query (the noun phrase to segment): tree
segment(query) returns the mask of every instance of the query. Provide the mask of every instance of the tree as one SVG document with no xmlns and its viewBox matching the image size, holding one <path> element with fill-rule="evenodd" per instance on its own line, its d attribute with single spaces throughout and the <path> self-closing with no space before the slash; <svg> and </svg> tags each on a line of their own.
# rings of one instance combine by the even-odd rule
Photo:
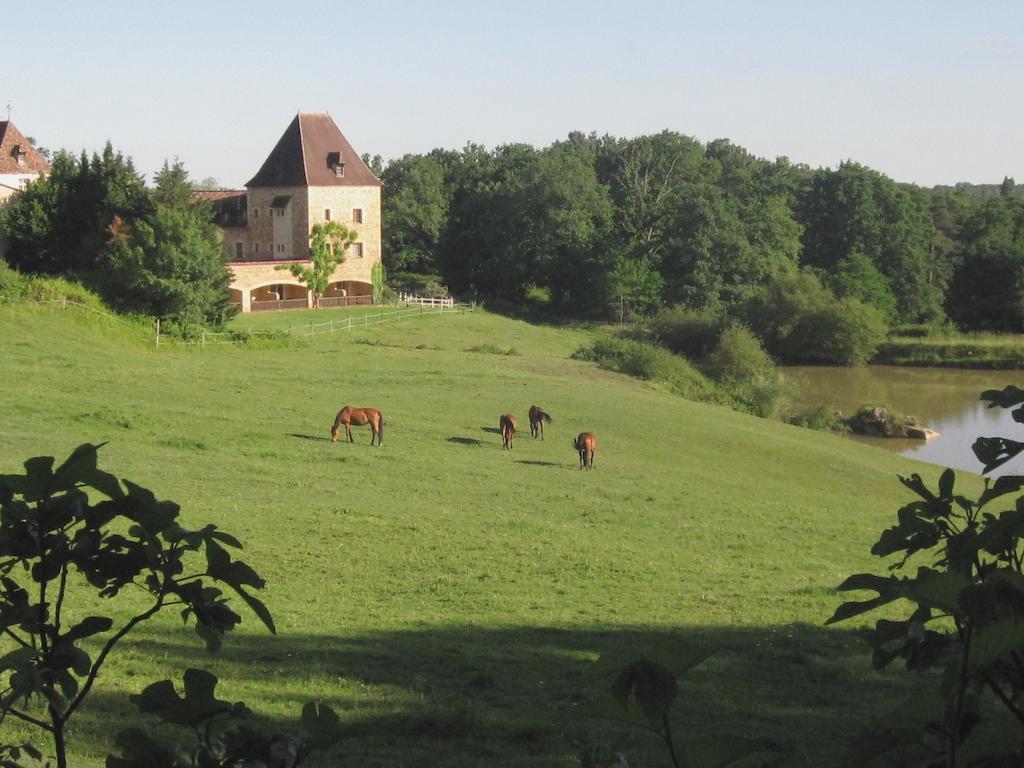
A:
<svg viewBox="0 0 1024 768">
<path fill-rule="evenodd" d="M 50 175 L 33 180 L 21 194 L 16 196 L 0 217 L 0 223 L 8 238 L 8 248 L 5 257 L 11 265 L 24 272 L 55 274 L 72 273 L 87 279 L 103 271 L 103 252 L 114 217 L 131 222 L 151 212 L 152 204 L 141 177 L 135 170 L 131 160 L 116 152 L 108 141 L 101 155 L 94 153 L 91 158 L 83 152 L 79 158 L 65 152 L 58 152 L 53 159 Z"/>
<path fill-rule="evenodd" d="M 1024 198 L 999 196 L 988 199 L 977 208 L 964 224 L 962 234 L 963 258 L 954 278 L 948 298 L 948 309 L 953 319 L 967 330 L 1024 331 Z"/>
<path fill-rule="evenodd" d="M 346 250 L 357 239 L 357 233 L 336 221 L 329 221 L 313 225 L 311 232 L 311 241 L 310 248 L 311 262 L 309 266 L 298 263 L 276 265 L 276 269 L 283 270 L 287 269 L 296 277 L 305 283 L 313 293 L 314 307 L 319 307 L 320 298 L 327 290 L 337 267 L 344 260 Z"/>
<path fill-rule="evenodd" d="M 855 298 L 879 311 L 890 321 L 895 319 L 897 312 L 896 301 L 886 279 L 868 257 L 859 252 L 855 251 L 840 260 L 833 272 L 824 273 L 828 285 L 839 298 Z"/>
<path fill-rule="evenodd" d="M 214 224 L 209 202 L 195 196 L 195 191 L 182 164 L 176 160 L 173 164 L 166 163 L 155 176 L 156 186 L 152 193 L 153 210 L 140 218 L 125 221 L 116 216 L 109 229 L 109 241 L 104 254 L 110 272 L 104 278 L 105 293 L 113 306 L 130 311 L 144 312 L 169 319 L 181 325 L 221 323 L 231 315 L 229 286 L 230 274 L 222 252 L 220 229 Z"/>
<path fill-rule="evenodd" d="M 1020 704 L 1024 691 L 1024 623 L 1021 619 L 1024 608 L 1024 476 L 1008 475 L 987 482 L 979 497 L 971 499 L 955 491 L 955 473 L 947 468 L 932 491 L 917 474 L 899 479 L 915 498 L 899 510 L 896 524 L 883 532 L 871 551 L 875 556 L 899 558 L 888 569 L 894 571 L 916 564 L 913 576 L 855 574 L 846 579 L 837 589 L 875 593 L 870 598 L 842 603 L 827 623 L 836 623 L 888 606 L 887 618 L 879 619 L 867 637 L 873 648 L 872 666 L 882 668 L 901 658 L 909 671 L 928 674 L 935 687 L 932 696 L 879 718 L 880 726 L 860 740 L 866 752 L 902 748 L 905 753 L 888 764 L 919 764 L 947 768 L 1021 765 L 1024 760 L 1024 712 Z M 987 474 L 1024 451 L 1024 443 L 1000 437 L 982 437 L 972 447 Z M 1011 408 L 1014 422 L 1024 421 L 1024 391 L 1013 386 L 981 393 L 989 407 Z M 897 619 L 894 611 L 909 603 L 909 612 Z"/>
<path fill-rule="evenodd" d="M 178 504 L 157 499 L 151 491 L 98 469 L 98 445 L 81 445 L 55 470 L 53 457 L 43 456 L 26 460 L 24 475 L 0 475 L 0 630 L 14 648 L 0 657 L 0 725 L 9 716 L 44 731 L 52 741 L 57 768 L 66 768 L 68 725 L 89 695 L 108 656 L 129 632 L 167 608 L 177 607 L 185 621 L 191 621 L 210 652 L 220 649 L 224 636 L 241 621 L 217 584 L 230 588 L 249 606 L 271 632 L 276 632 L 270 612 L 250 591 L 264 588 L 264 581 L 248 564 L 232 558 L 227 548 L 241 548 L 236 538 L 212 525 L 192 530 L 180 526 Z M 85 614 L 97 599 L 113 600 L 130 587 L 147 596 L 146 603 L 118 627 L 111 617 Z M 92 656 L 82 644 L 90 637 L 100 650 Z"/>
<path fill-rule="evenodd" d="M 844 162 L 838 170 L 820 169 L 813 174 L 797 197 L 797 219 L 804 226 L 802 263 L 832 273 L 844 259 L 856 252 L 866 255 L 885 278 L 896 301 L 898 318 L 904 322 L 935 321 L 943 318 L 942 300 L 948 271 L 941 252 L 935 249 L 936 231 L 929 192 L 910 185 L 898 184 L 878 172 L 852 162 Z"/>
<path fill-rule="evenodd" d="M 383 217 L 386 223 L 383 234 L 383 259 L 391 272 L 404 271 L 423 273 L 436 273 L 439 261 L 438 252 L 442 232 L 447 223 L 449 201 L 449 193 L 445 181 L 445 168 L 438 160 L 429 156 L 407 155 L 390 163 L 382 173 L 383 189 Z"/>
</svg>

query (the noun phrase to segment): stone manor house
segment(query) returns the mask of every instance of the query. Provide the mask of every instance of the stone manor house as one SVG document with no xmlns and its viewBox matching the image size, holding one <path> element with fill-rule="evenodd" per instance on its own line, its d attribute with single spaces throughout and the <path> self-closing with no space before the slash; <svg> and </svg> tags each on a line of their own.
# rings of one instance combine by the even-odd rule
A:
<svg viewBox="0 0 1024 768">
<path fill-rule="evenodd" d="M 289 272 L 275 267 L 310 259 L 310 231 L 317 222 L 338 221 L 357 232 L 357 238 L 333 276 L 329 290 L 321 297 L 320 306 L 340 306 L 372 303 L 371 267 L 381 260 L 381 185 L 328 114 L 298 113 L 255 175 L 242 190 L 203 193 L 214 205 L 217 223 L 223 231 L 223 244 L 232 274 L 231 297 L 243 312 L 271 309 L 312 307 L 312 292 Z"/>
</svg>

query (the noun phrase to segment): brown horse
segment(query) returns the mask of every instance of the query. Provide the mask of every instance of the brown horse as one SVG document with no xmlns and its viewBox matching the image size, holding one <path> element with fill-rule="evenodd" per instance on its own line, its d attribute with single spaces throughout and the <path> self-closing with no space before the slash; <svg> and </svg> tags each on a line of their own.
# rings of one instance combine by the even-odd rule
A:
<svg viewBox="0 0 1024 768">
<path fill-rule="evenodd" d="M 346 405 L 337 415 L 331 430 L 331 442 L 336 442 L 339 436 L 340 426 L 344 425 L 348 442 L 354 442 L 351 429 L 351 425 L 360 426 L 369 424 L 372 430 L 371 447 L 376 440 L 379 447 L 382 443 L 384 421 L 381 412 L 372 408 L 356 408 Z"/>
<path fill-rule="evenodd" d="M 573 447 L 578 451 L 580 459 L 580 469 L 592 469 L 593 465 L 594 454 L 596 451 L 596 438 L 592 433 L 586 432 L 582 432 L 573 443 Z"/>
<path fill-rule="evenodd" d="M 543 441 L 543 426 L 544 422 L 551 423 L 552 420 L 549 414 L 541 407 L 534 405 L 529 409 L 529 418 L 531 433 L 535 439 L 539 436 Z"/>
<path fill-rule="evenodd" d="M 516 430 L 516 422 L 515 417 L 511 414 L 505 414 L 500 417 L 499 426 L 503 441 L 503 449 L 512 449 L 512 443 Z"/>
</svg>

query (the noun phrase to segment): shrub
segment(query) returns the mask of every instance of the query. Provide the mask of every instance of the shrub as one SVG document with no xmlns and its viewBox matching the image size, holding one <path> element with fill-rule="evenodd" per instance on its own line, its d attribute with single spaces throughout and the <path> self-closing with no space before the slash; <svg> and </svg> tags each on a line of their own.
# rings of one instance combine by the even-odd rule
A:
<svg viewBox="0 0 1024 768">
<path fill-rule="evenodd" d="M 826 363 L 841 365 L 859 365 L 868 362 L 874 355 L 879 345 L 885 340 L 887 331 L 885 320 L 879 311 L 855 299 L 844 299 L 836 303 L 803 316 L 797 324 L 787 343 L 787 359 L 800 361 Z"/>
<path fill-rule="evenodd" d="M 395 272 L 390 275 L 389 284 L 397 291 L 403 291 L 434 298 L 448 298 L 448 291 L 441 276 L 434 274 L 423 274 L 408 272 Z"/>
<path fill-rule="evenodd" d="M 732 399 L 686 360 L 664 349 L 651 344 L 615 336 L 607 336 L 597 339 L 591 346 L 580 348 L 572 358 L 596 362 L 603 368 L 631 375 L 645 380 L 666 383 L 675 394 L 691 400 L 733 405 Z"/>
<path fill-rule="evenodd" d="M 707 372 L 714 379 L 735 399 L 742 409 L 760 416 L 767 416 L 774 412 L 782 393 L 782 383 L 773 362 L 756 337 L 745 327 L 733 324 L 723 332 L 716 347 L 708 358 Z"/>
<path fill-rule="evenodd" d="M 788 414 L 784 417 L 785 421 L 793 425 L 815 430 L 842 433 L 848 432 L 849 428 L 841 412 L 828 405 L 821 405 L 810 409 Z"/>
<path fill-rule="evenodd" d="M 865 754 L 888 757 L 888 765 L 926 765 L 944 768 L 964 766 L 1018 766 L 1024 764 L 1024 715 L 1019 708 L 1024 691 L 1020 654 L 1024 640 L 1021 617 L 1024 600 L 1024 521 L 1023 476 L 1005 475 L 985 484 L 983 492 L 974 498 L 957 491 L 955 472 L 946 468 L 933 491 L 917 473 L 899 480 L 915 497 L 899 509 L 893 526 L 882 532 L 871 554 L 892 560 L 883 574 L 860 573 L 849 576 L 837 589 L 861 592 L 857 599 L 842 603 L 826 624 L 847 620 L 881 608 L 885 613 L 865 635 L 873 649 L 871 664 L 877 670 L 901 659 L 907 670 L 935 683 L 932 690 L 909 707 L 879 713 L 878 724 L 860 738 Z M 1024 451 L 1024 443 L 1001 437 L 980 437 L 971 447 L 987 473 L 1003 465 Z M 1011 411 L 1014 422 L 1024 422 L 1024 390 L 1011 386 L 981 393 L 982 401 Z"/>
<path fill-rule="evenodd" d="M 692 309 L 681 306 L 677 306 L 657 313 L 648 323 L 648 329 L 652 338 L 672 351 L 694 359 L 704 358 L 715 348 L 723 329 L 723 319 L 712 309 Z"/>
<path fill-rule="evenodd" d="M 190 531 L 179 524 L 179 505 L 157 499 L 151 491 L 98 469 L 96 444 L 79 446 L 64 463 L 54 469 L 54 457 L 33 457 L 24 462 L 24 475 L 0 475 L 0 628 L 17 646 L 0 659 L 0 685 L 4 692 L 0 723 L 8 716 L 33 725 L 50 735 L 58 768 L 66 768 L 68 726 L 90 692 L 108 656 L 126 634 L 164 609 L 181 605 L 180 616 L 187 622 L 192 621 L 210 652 L 220 649 L 224 636 L 241 621 L 220 587 L 231 588 L 273 632 L 277 632 L 268 609 L 252 592 L 264 588 L 264 580 L 247 564 L 232 557 L 229 550 L 242 548 L 236 538 L 212 525 Z M 133 618 L 118 622 L 111 616 L 82 616 L 85 609 L 98 609 L 101 598 L 112 600 L 131 591 L 148 599 L 138 603 Z M 86 640 L 101 650 L 91 656 Z"/>
<path fill-rule="evenodd" d="M 834 296 L 813 273 L 803 271 L 794 273 L 781 273 L 774 276 L 739 308 L 739 316 L 759 337 L 767 350 L 777 357 L 788 361 L 807 359 L 800 357 L 801 342 L 793 337 L 801 321 L 817 313 L 825 311 L 834 304 Z"/>
</svg>

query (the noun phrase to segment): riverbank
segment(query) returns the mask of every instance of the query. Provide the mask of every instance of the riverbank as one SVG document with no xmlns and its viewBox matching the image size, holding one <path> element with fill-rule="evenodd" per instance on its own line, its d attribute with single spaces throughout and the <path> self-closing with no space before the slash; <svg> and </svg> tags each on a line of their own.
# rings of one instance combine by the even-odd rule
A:
<svg viewBox="0 0 1024 768">
<path fill-rule="evenodd" d="M 1024 336 L 1015 334 L 965 334 L 952 336 L 918 337 L 892 337 L 879 347 L 871 363 L 888 365 L 996 370 L 1024 370 Z"/>
</svg>

